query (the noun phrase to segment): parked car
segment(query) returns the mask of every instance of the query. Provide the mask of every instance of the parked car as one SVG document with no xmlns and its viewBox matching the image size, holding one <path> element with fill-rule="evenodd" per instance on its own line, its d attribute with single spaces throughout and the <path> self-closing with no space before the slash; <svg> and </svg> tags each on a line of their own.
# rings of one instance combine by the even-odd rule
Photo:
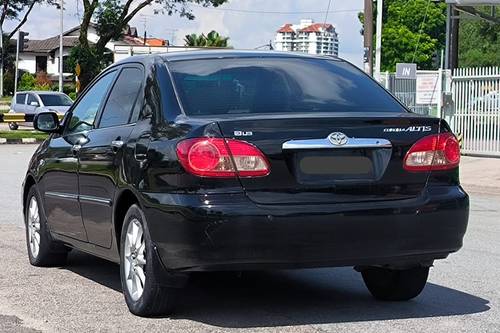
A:
<svg viewBox="0 0 500 333">
<path fill-rule="evenodd" d="M 66 94 L 60 92 L 44 91 L 24 91 L 16 93 L 12 100 L 10 108 L 10 113 L 22 113 L 33 116 L 41 112 L 51 111 L 60 114 L 65 114 L 73 102 Z M 10 130 L 18 130 L 18 123 L 12 121 L 9 125 Z"/>
<path fill-rule="evenodd" d="M 445 120 L 411 113 L 378 84 L 350 63 L 336 58 L 285 53 L 236 51 L 232 50 L 175 53 L 128 58 L 109 67 L 95 79 L 72 106 L 62 126 L 54 113 L 42 112 L 35 118 L 35 128 L 51 134 L 32 156 L 23 186 L 23 200 L 29 261 L 34 266 L 64 265 L 69 250 L 77 249 L 119 264 L 124 298 L 131 312 L 144 317 L 169 313 L 191 272 L 351 266 L 361 273 L 369 291 L 379 300 L 403 301 L 417 296 L 424 289 L 432 262 L 460 249 L 468 221 L 469 199 L 459 182 L 460 147 Z"/>
</svg>

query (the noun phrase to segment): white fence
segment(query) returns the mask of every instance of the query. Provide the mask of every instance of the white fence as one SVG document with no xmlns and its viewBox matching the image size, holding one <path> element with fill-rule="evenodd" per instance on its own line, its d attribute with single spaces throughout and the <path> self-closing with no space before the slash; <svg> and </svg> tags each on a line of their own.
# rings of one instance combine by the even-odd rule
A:
<svg viewBox="0 0 500 333">
<path fill-rule="evenodd" d="M 490 67 L 486 68 L 465 68 L 455 69 L 452 76 L 451 90 L 454 103 L 454 113 L 451 121 L 451 125 L 455 133 L 460 133 L 463 138 L 462 152 L 466 154 L 476 154 L 494 156 L 500 156 L 500 67 Z"/>
</svg>

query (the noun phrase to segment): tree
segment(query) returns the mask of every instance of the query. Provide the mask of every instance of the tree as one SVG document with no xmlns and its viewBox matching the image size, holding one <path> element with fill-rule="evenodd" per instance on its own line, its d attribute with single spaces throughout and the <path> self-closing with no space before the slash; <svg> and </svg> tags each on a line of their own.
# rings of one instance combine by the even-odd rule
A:
<svg viewBox="0 0 500 333">
<path fill-rule="evenodd" d="M 446 4 L 443 2 L 436 2 L 429 0 L 415 0 L 411 1 L 401 0 L 385 0 L 383 12 L 382 48 L 381 71 L 394 71 L 397 62 L 416 62 L 419 69 L 433 69 L 432 58 L 433 53 L 438 52 L 445 47 L 446 15 Z M 364 18 L 362 14 L 359 15 L 360 22 L 364 24 Z"/>
<path fill-rule="evenodd" d="M 228 43 L 229 37 L 223 37 L 217 32 L 213 30 L 206 35 L 204 34 L 199 35 L 195 34 L 186 35 L 184 40 L 186 46 L 197 47 L 228 47 Z"/>
<path fill-rule="evenodd" d="M 161 14 L 173 15 L 174 13 L 189 19 L 194 19 L 194 16 L 188 7 L 188 3 L 194 3 L 202 5 L 206 7 L 211 6 L 218 6 L 229 0 L 122 0 L 83 0 L 84 11 L 80 28 L 79 43 L 79 54 L 84 56 L 84 58 L 79 58 L 73 55 L 73 62 L 79 63 L 82 69 L 82 73 L 91 73 L 91 75 L 84 74 L 80 78 L 80 82 L 82 89 L 90 82 L 91 76 L 98 72 L 103 65 L 102 62 L 105 57 L 106 45 L 110 41 L 119 37 L 129 22 L 134 17 L 144 8 L 148 6 L 154 6 L 155 12 Z M 97 20 L 97 30 L 99 37 L 95 45 L 90 45 L 87 37 L 88 29 L 93 18 Z"/>
<path fill-rule="evenodd" d="M 34 6 L 38 3 L 38 4 L 44 2 L 41 0 L 2 0 L 0 4 L 0 27 L 2 27 L 2 32 L 5 20 L 10 20 L 19 19 L 20 21 L 12 31 L 7 35 L 7 39 L 12 38 L 17 31 L 24 25 Z M 51 0 L 46 2 L 51 4 L 55 3 Z"/>
<path fill-rule="evenodd" d="M 500 24 L 495 24 L 482 20 L 473 20 L 461 19 L 459 29 L 459 67 L 471 67 L 500 66 Z M 490 8 L 485 6 L 479 6 L 474 8 L 489 15 Z"/>
<path fill-rule="evenodd" d="M 44 2 L 44 0 L 0 0 L 0 32 L 2 41 L 0 43 L 0 66 L 7 71 L 6 65 L 9 65 L 7 48 L 9 44 L 10 40 L 25 23 L 33 9 L 35 4 Z M 19 20 L 18 24 L 8 34 L 4 34 L 4 30 L 3 27 L 6 20 Z M 47 0 L 46 2 L 53 5 L 53 0 Z"/>
</svg>

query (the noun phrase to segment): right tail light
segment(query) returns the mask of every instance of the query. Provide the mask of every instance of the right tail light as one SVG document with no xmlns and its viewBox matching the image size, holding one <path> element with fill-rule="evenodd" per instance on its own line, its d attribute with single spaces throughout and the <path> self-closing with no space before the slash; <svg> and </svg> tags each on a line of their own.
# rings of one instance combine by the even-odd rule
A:
<svg viewBox="0 0 500 333">
<path fill-rule="evenodd" d="M 460 146 L 458 141 L 452 133 L 447 132 L 445 133 L 431 135 L 421 138 L 410 148 L 405 157 L 403 166 L 405 170 L 413 172 L 441 170 L 446 170 L 455 168 L 459 165 L 460 159 Z"/>
</svg>

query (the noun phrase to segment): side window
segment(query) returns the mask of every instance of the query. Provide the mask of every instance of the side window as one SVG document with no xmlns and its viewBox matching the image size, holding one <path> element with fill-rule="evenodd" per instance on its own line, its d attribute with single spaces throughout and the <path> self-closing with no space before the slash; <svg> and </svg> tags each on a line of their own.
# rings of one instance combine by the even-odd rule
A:
<svg viewBox="0 0 500 333">
<path fill-rule="evenodd" d="M 35 103 L 39 104 L 37 99 L 35 95 L 31 94 L 28 94 L 27 105 L 30 105 L 30 107 L 32 102 L 37 102 Z"/>
<path fill-rule="evenodd" d="M 65 134 L 72 133 L 76 133 L 89 130 L 93 128 L 96 115 L 113 80 L 116 74 L 116 70 L 108 73 L 99 79 L 85 94 L 74 108 Z"/>
<path fill-rule="evenodd" d="M 26 94 L 17 94 L 16 97 L 16 104 L 25 104 Z"/>
<path fill-rule="evenodd" d="M 99 124 L 99 128 L 123 125 L 128 124 L 131 120 L 131 116 L 142 86 L 143 78 L 143 72 L 138 68 L 124 68 L 121 72 L 115 84 L 112 89 L 103 111 Z"/>
</svg>

